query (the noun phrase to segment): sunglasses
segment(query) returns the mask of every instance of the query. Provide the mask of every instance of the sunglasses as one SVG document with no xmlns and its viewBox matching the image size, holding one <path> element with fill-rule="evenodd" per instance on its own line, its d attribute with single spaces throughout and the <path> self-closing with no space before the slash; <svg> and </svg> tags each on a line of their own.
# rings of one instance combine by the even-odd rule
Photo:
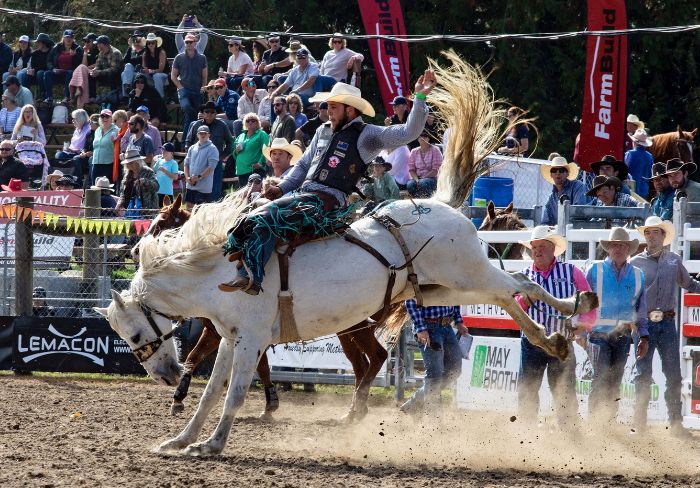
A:
<svg viewBox="0 0 700 488">
<path fill-rule="evenodd" d="M 202 113 L 211 115 L 213 114 L 216 114 L 216 111 L 208 110 L 206 110 Z"/>
<path fill-rule="evenodd" d="M 278 39 L 274 40 L 270 39 L 267 41 L 271 44 L 279 44 L 280 40 Z"/>
<path fill-rule="evenodd" d="M 278 87 L 278 85 L 268 85 L 267 89 L 270 90 L 270 89 L 274 89 Z"/>
<path fill-rule="evenodd" d="M 563 173 L 568 173 L 568 169 L 564 168 L 554 168 L 550 170 L 550 174 Z"/>
<path fill-rule="evenodd" d="M 245 121 L 246 125 L 248 123 L 257 123 L 257 120 L 253 119 L 249 119 L 251 120 L 247 120 Z"/>
<path fill-rule="evenodd" d="M 332 43 L 335 44 L 342 44 L 343 41 L 341 40 L 333 40 Z"/>
<path fill-rule="evenodd" d="M 4 147 L 0 147 L 0 151 L 4 152 L 8 152 L 12 150 L 12 148 Z"/>
<path fill-rule="evenodd" d="M 280 102 L 279 103 L 275 103 L 272 105 L 277 106 L 282 106 L 285 104 Z"/>
<path fill-rule="evenodd" d="M 139 125 L 135 122 L 128 122 L 128 126 L 132 127 L 137 126 Z"/>
<path fill-rule="evenodd" d="M 193 41 L 185 41 L 185 44 L 192 44 L 195 42 Z"/>
<path fill-rule="evenodd" d="M 112 117 L 109 115 L 103 114 L 105 115 L 100 115 L 100 118 L 105 119 L 109 119 Z"/>
<path fill-rule="evenodd" d="M 227 87 L 225 86 L 218 86 L 214 88 L 218 90 L 224 89 Z"/>
</svg>

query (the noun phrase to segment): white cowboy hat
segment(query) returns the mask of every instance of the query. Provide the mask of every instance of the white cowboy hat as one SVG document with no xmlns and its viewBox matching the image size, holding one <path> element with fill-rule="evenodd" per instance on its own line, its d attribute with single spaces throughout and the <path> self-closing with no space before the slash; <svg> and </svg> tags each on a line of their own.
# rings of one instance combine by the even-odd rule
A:
<svg viewBox="0 0 700 488">
<path fill-rule="evenodd" d="M 626 122 L 631 123 L 637 125 L 639 129 L 644 129 L 645 125 L 637 116 L 633 114 L 629 114 L 627 117 Z"/>
<path fill-rule="evenodd" d="M 644 225 L 636 228 L 639 233 L 643 236 L 646 229 L 651 228 L 658 228 L 664 231 L 665 235 L 663 245 L 666 246 L 671 244 L 675 236 L 675 229 L 673 223 L 669 221 L 663 221 L 660 217 L 656 216 L 649 216 L 645 221 Z"/>
<path fill-rule="evenodd" d="M 625 242 L 629 244 L 629 255 L 633 255 L 637 250 L 639 246 L 639 239 L 630 239 L 630 236 L 627 230 L 621 227 L 613 227 L 610 232 L 609 239 L 600 241 L 601 246 L 607 253 L 608 249 L 608 245 L 614 242 Z"/>
<path fill-rule="evenodd" d="M 292 157 L 290 164 L 293 165 L 301 158 L 302 154 L 302 150 L 297 146 L 288 142 L 286 138 L 281 137 L 279 138 L 275 138 L 269 146 L 263 146 L 262 151 L 265 157 L 269 160 L 271 160 L 271 152 L 274 150 L 282 150 L 288 152 Z"/>
<path fill-rule="evenodd" d="M 644 129 L 637 129 L 631 137 L 634 142 L 639 145 L 645 147 L 651 147 L 653 144 L 653 140 L 647 133 Z"/>
<path fill-rule="evenodd" d="M 355 108 L 368 117 L 375 117 L 375 111 L 371 104 L 366 100 L 362 98 L 360 89 L 342 82 L 337 82 L 332 88 L 330 92 L 319 92 L 308 101 L 317 102 L 338 102 Z"/>
<path fill-rule="evenodd" d="M 91 189 L 106 190 L 114 191 L 113 188 L 115 185 L 110 183 L 108 178 L 106 177 L 99 177 L 95 180 L 95 184 L 90 187 Z"/>
<path fill-rule="evenodd" d="M 156 42 L 156 47 L 158 48 L 162 46 L 163 40 L 162 38 L 157 36 L 153 33 L 148 33 L 145 39 L 146 43 L 151 42 Z"/>
<path fill-rule="evenodd" d="M 558 156 L 553 158 L 551 162 L 541 164 L 540 169 L 541 174 L 544 179 L 553 185 L 554 183 L 550 173 L 550 170 L 555 167 L 563 167 L 567 168 L 569 173 L 567 179 L 570 180 L 575 180 L 577 177 L 579 172 L 579 168 L 577 164 L 573 162 L 569 163 L 564 157 Z"/>
<path fill-rule="evenodd" d="M 51 183 L 49 182 L 54 179 L 58 179 L 64 176 L 64 174 L 59 170 L 54 170 L 51 174 L 47 175 L 47 183 Z"/>
<path fill-rule="evenodd" d="M 520 244 L 530 251 L 531 251 L 532 242 L 535 241 L 545 240 L 555 245 L 554 255 L 557 256 L 566 251 L 567 247 L 567 243 L 565 238 L 557 233 L 556 227 L 552 227 L 545 225 L 541 225 L 532 229 L 531 237 L 530 240 L 524 241 L 519 241 Z"/>
</svg>

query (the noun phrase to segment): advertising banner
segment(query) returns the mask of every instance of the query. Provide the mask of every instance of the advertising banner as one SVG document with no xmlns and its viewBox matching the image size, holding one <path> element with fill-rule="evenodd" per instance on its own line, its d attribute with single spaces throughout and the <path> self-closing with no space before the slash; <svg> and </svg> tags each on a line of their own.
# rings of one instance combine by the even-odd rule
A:
<svg viewBox="0 0 700 488">
<path fill-rule="evenodd" d="M 279 367 L 302 368 L 333 369 L 352 371 L 352 366 L 346 357 L 336 335 L 325 339 L 305 344 L 297 343 L 290 343 L 277 345 L 273 348 L 269 348 L 267 354 L 270 366 Z"/>
<path fill-rule="evenodd" d="M 520 339 L 475 336 L 472 348 L 472 360 L 464 361 L 462 373 L 457 382 L 456 389 L 457 404 L 460 408 L 482 410 L 492 410 L 516 413 L 518 403 L 517 392 L 520 364 Z M 587 416 L 588 398 L 591 386 L 592 369 L 585 350 L 574 343 L 574 349 L 577 362 L 576 373 L 577 381 L 576 388 L 580 415 Z M 661 362 L 657 352 L 653 360 L 653 383 L 651 387 L 651 400 L 648 411 L 649 420 L 665 421 L 667 417 L 666 405 L 662 395 L 665 390 L 665 378 L 661 370 Z M 633 415 L 635 388 L 633 381 L 635 359 L 631 348 L 620 390 L 620 418 L 630 419 Z M 540 412 L 546 414 L 553 412 L 552 398 L 545 374 L 540 391 Z"/>
<path fill-rule="evenodd" d="M 23 316 L 15 318 L 13 340 L 13 363 L 16 368 L 40 371 L 65 372 L 86 372 L 128 374 L 145 374 L 144 370 L 133 355 L 129 346 L 110 327 L 106 320 L 95 318 L 68 318 Z"/>
<path fill-rule="evenodd" d="M 586 171 L 591 171 L 590 163 L 600 160 L 602 156 L 609 154 L 621 160 L 623 155 L 626 118 L 627 36 L 588 36 L 587 41 L 587 55 L 580 139 L 578 164 Z M 588 31 L 618 30 L 627 28 L 626 10 L 624 0 L 588 0 Z"/>
<path fill-rule="evenodd" d="M 57 213 L 61 215 L 78 216 L 81 210 L 80 208 L 83 196 L 83 190 L 55 190 L 51 191 L 33 191 L 11 192 L 0 192 L 0 205 L 11 204 L 15 202 L 17 197 L 31 197 L 34 199 L 35 209 L 47 212 Z M 4 215 L 0 215 L 0 223 L 5 223 L 9 221 Z"/>
<path fill-rule="evenodd" d="M 409 78 L 409 63 L 407 43 L 386 39 L 369 39 L 369 45 L 377 78 L 385 109 L 387 114 L 391 114 L 391 102 L 395 96 L 406 96 L 410 93 Z M 402 36 L 406 34 L 400 0 L 358 0 L 360 10 L 367 35 L 373 35 Z"/>
<path fill-rule="evenodd" d="M 70 258 L 72 255 L 75 238 L 73 237 L 48 235 L 37 233 L 33 233 L 34 249 L 34 258 Z M 15 224 L 11 221 L 10 223 L 0 224 L 0 250 L 7 256 L 15 256 Z"/>
</svg>

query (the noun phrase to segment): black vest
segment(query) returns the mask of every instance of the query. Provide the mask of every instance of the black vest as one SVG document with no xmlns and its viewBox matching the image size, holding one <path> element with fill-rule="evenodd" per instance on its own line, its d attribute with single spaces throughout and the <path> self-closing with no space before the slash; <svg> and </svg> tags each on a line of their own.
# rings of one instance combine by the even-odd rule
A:
<svg viewBox="0 0 700 488">
<path fill-rule="evenodd" d="M 328 122 L 321 127 L 317 145 L 317 150 L 305 179 L 314 181 L 341 191 L 347 195 L 354 191 L 358 181 L 365 173 L 368 166 L 361 158 L 357 146 L 358 139 L 365 126 L 363 122 L 356 122 L 335 133 Z"/>
</svg>

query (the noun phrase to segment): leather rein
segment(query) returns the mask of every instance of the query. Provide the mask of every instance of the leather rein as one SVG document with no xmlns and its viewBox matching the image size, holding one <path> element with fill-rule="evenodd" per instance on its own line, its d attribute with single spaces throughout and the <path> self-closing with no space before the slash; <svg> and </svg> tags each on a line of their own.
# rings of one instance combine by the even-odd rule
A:
<svg viewBox="0 0 700 488">
<path fill-rule="evenodd" d="M 152 329 L 156 334 L 156 339 L 153 340 L 135 349 L 132 349 L 133 354 L 135 355 L 139 363 L 143 363 L 155 354 L 162 344 L 173 336 L 175 330 L 172 330 L 164 334 L 153 318 L 153 314 L 159 315 L 172 321 L 182 322 L 182 317 L 175 317 L 168 315 L 150 307 L 139 301 L 137 303 Z"/>
</svg>

